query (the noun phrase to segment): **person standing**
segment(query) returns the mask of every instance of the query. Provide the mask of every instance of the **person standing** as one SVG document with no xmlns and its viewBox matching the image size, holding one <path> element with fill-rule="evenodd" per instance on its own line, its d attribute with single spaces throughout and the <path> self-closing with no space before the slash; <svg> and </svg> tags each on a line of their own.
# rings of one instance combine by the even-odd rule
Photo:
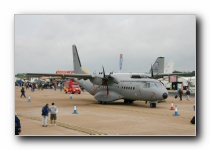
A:
<svg viewBox="0 0 210 150">
<path fill-rule="evenodd" d="M 21 124 L 19 119 L 15 114 L 15 135 L 19 135 L 21 132 Z"/>
<path fill-rule="evenodd" d="M 57 114 L 58 110 L 54 103 L 52 103 L 51 107 L 50 105 L 50 110 L 51 116 L 50 114 L 51 125 L 52 125 L 56 126 Z"/>
<path fill-rule="evenodd" d="M 189 96 L 190 98 L 190 91 L 187 89 L 186 93 L 187 97 L 188 102 L 190 100 Z"/>
<path fill-rule="evenodd" d="M 56 92 L 56 83 L 54 83 L 54 89 Z"/>
<path fill-rule="evenodd" d="M 60 83 L 60 91 L 62 92 L 63 87 L 63 83 Z"/>
<path fill-rule="evenodd" d="M 49 110 L 48 104 L 46 104 L 42 109 L 42 127 L 47 127 L 47 122 Z"/>
<path fill-rule="evenodd" d="M 181 87 L 178 91 L 179 97 L 180 97 L 180 101 L 182 101 L 182 95 L 183 93 Z"/>
<path fill-rule="evenodd" d="M 23 85 L 21 91 L 21 96 L 20 96 L 22 99 L 22 96 L 27 97 L 25 95 L 25 91 Z"/>
</svg>

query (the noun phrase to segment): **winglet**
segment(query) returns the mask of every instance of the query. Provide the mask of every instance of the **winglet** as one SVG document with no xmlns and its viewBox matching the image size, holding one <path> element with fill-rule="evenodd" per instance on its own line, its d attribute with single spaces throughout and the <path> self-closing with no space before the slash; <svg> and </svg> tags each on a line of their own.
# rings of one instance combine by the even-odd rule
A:
<svg viewBox="0 0 210 150">
<path fill-rule="evenodd" d="M 72 45 L 73 59 L 74 70 L 75 74 L 86 74 L 82 69 L 81 63 L 80 60 L 76 46 L 77 45 Z"/>
</svg>

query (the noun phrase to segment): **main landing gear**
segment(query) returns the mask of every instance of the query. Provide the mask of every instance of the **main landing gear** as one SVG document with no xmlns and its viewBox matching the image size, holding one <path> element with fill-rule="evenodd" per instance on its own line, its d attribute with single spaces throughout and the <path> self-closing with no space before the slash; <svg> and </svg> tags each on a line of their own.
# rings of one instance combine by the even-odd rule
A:
<svg viewBox="0 0 210 150">
<path fill-rule="evenodd" d="M 103 101 L 98 101 L 99 104 L 107 104 L 107 102 Z"/>
<path fill-rule="evenodd" d="M 156 102 L 150 102 L 150 108 L 156 108 Z"/>
<path fill-rule="evenodd" d="M 124 100 L 124 103 L 133 103 L 133 100 Z"/>
</svg>

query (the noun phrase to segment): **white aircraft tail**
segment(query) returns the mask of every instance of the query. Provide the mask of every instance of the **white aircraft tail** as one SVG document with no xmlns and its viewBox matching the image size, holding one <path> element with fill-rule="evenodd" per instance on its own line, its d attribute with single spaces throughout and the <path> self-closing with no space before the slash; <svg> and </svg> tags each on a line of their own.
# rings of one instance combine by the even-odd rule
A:
<svg viewBox="0 0 210 150">
<path fill-rule="evenodd" d="M 86 72 L 82 70 L 82 68 L 80 60 L 77 49 L 75 45 L 72 45 L 73 59 L 74 70 L 75 74 L 86 74 Z"/>
<path fill-rule="evenodd" d="M 172 73 L 174 70 L 174 62 L 170 61 L 166 67 L 165 66 L 164 73 Z"/>
<path fill-rule="evenodd" d="M 152 67 L 153 69 L 153 74 L 155 75 L 160 73 L 164 73 L 164 57 L 158 57 L 154 63 Z M 151 68 L 149 72 L 150 74 L 151 72 Z"/>
</svg>

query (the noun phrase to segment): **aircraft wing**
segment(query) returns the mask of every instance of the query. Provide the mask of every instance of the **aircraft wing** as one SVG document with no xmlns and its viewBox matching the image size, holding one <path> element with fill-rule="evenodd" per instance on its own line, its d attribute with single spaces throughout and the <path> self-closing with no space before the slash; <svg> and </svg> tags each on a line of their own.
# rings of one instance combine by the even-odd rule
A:
<svg viewBox="0 0 210 150">
<path fill-rule="evenodd" d="M 92 75 L 88 74 L 55 74 L 41 73 L 27 73 L 25 74 L 21 74 L 25 77 L 50 77 L 48 78 L 53 77 L 68 78 L 74 78 L 83 79 L 87 80 L 85 79 L 89 79 L 93 78 Z"/>
<path fill-rule="evenodd" d="M 168 76 L 177 75 L 181 75 L 179 76 L 184 75 L 188 75 L 188 73 L 160 73 L 153 76 L 157 77 L 155 78 L 159 77 Z"/>
</svg>

